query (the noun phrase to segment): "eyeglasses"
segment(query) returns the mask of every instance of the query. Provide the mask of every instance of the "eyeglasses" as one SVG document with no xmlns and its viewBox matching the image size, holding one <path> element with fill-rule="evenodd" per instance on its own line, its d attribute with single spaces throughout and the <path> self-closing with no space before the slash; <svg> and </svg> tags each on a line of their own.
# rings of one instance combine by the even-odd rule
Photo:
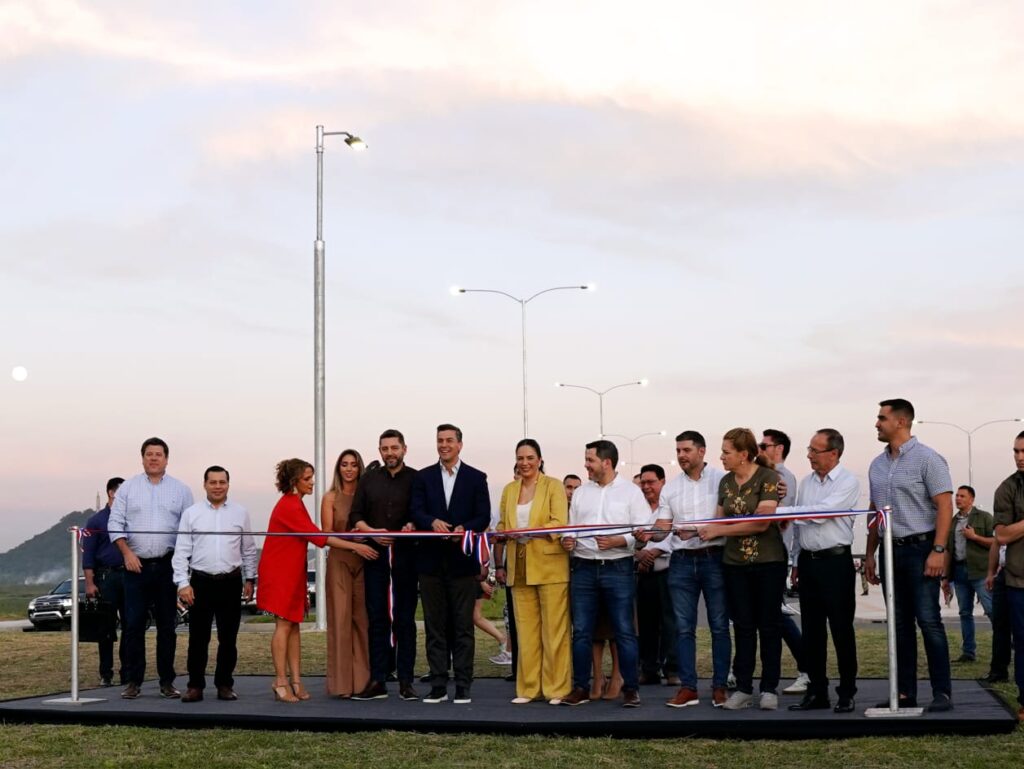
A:
<svg viewBox="0 0 1024 769">
<path fill-rule="evenodd" d="M 806 449 L 809 454 L 819 455 L 824 453 L 828 453 L 829 451 L 833 451 L 836 449 L 817 449 L 813 447 L 809 446 Z"/>
<path fill-rule="evenodd" d="M 778 444 L 768 443 L 763 442 L 758 444 L 759 449 L 763 451 L 769 449 L 767 448 L 773 447 Z"/>
</svg>

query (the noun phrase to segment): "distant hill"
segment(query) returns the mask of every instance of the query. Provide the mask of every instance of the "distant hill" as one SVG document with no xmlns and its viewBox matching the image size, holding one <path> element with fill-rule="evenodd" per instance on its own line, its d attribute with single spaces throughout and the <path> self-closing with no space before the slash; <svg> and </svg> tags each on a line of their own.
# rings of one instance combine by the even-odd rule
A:
<svg viewBox="0 0 1024 769">
<path fill-rule="evenodd" d="M 15 584 L 42 584 L 49 585 L 70 576 L 70 536 L 68 530 L 71 526 L 83 526 L 94 511 L 90 510 L 71 512 L 47 530 L 33 537 L 12 549 L 0 555 L 0 583 Z"/>
</svg>

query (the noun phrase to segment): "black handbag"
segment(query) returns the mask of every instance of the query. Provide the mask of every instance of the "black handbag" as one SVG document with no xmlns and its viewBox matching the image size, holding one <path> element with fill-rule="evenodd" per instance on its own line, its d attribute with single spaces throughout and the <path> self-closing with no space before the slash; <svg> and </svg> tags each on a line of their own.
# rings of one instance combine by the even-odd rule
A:
<svg viewBox="0 0 1024 769">
<path fill-rule="evenodd" d="M 79 642 L 115 642 L 117 638 L 117 614 L 115 606 L 109 602 L 100 600 L 83 602 L 79 603 Z"/>
</svg>

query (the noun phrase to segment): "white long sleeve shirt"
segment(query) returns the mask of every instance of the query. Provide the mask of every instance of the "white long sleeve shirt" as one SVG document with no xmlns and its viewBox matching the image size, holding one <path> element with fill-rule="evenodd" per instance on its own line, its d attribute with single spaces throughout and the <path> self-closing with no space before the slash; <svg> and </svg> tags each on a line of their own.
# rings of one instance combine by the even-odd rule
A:
<svg viewBox="0 0 1024 769">
<path fill-rule="evenodd" d="M 241 567 L 243 579 L 255 579 L 257 562 L 257 549 L 253 536 L 247 532 L 251 531 L 250 516 L 246 509 L 240 505 L 227 500 L 218 507 L 214 506 L 206 498 L 182 512 L 172 563 L 174 581 L 179 589 L 189 585 L 190 570 L 196 570 L 215 575 L 228 573 Z M 232 532 L 228 534 L 202 534 L 198 532 Z"/>
<path fill-rule="evenodd" d="M 611 482 L 603 486 L 589 480 L 574 492 L 569 512 L 569 525 L 586 525 L 609 524 L 620 526 L 628 526 L 632 529 L 649 525 L 653 518 L 651 509 L 638 486 L 617 473 Z M 623 535 L 626 541 L 624 546 L 600 550 L 594 537 L 605 532 L 597 530 L 576 537 L 575 557 L 591 560 L 613 560 L 626 557 L 633 558 L 635 541 L 631 531 L 611 530 L 606 533 L 612 536 Z"/>
<path fill-rule="evenodd" d="M 813 472 L 800 481 L 796 506 L 778 508 L 777 515 L 806 512 L 855 509 L 860 492 L 859 479 L 839 464 L 823 477 Z M 855 516 L 845 516 L 837 518 L 797 520 L 793 522 L 795 532 L 795 550 L 822 550 L 841 545 L 852 545 Z"/>
<path fill-rule="evenodd" d="M 657 519 L 672 521 L 673 530 L 695 520 L 714 518 L 716 514 L 719 488 L 724 472 L 705 464 L 700 476 L 696 481 L 683 473 L 667 482 L 661 493 Z M 696 537 L 684 540 L 673 534 L 665 540 L 670 540 L 673 550 L 694 550 L 714 546 L 722 546 L 726 543 L 724 536 L 705 542 Z"/>
</svg>

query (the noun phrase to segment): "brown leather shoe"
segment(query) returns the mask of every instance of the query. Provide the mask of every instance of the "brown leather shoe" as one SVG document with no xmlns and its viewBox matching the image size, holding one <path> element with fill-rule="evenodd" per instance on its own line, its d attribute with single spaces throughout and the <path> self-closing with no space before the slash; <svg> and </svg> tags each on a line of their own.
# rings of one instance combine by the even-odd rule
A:
<svg viewBox="0 0 1024 769">
<path fill-rule="evenodd" d="M 712 703 L 714 708 L 721 708 L 728 699 L 728 691 L 726 687 L 714 687 L 712 695 Z"/>
<path fill-rule="evenodd" d="M 632 690 L 622 689 L 622 707 L 634 708 L 640 706 L 640 698 L 637 690 Z"/>
<path fill-rule="evenodd" d="M 371 680 L 363 690 L 357 693 L 353 694 L 352 699 L 360 701 L 365 701 L 377 699 L 385 699 L 389 696 L 386 685 L 380 682 Z"/>
<path fill-rule="evenodd" d="M 181 696 L 179 690 L 172 684 L 161 684 L 159 690 L 160 697 L 166 699 L 177 699 Z"/>
<path fill-rule="evenodd" d="M 584 704 L 590 701 L 589 693 L 586 689 L 579 687 L 575 687 L 569 694 L 562 698 L 560 704 L 565 705 L 574 706 Z"/>
<path fill-rule="evenodd" d="M 135 699 L 139 697 L 141 692 L 139 686 L 134 683 L 128 683 L 120 694 L 121 698 L 126 699 Z"/>
<path fill-rule="evenodd" d="M 699 704 L 699 697 L 696 690 L 686 687 L 680 687 L 674 697 L 666 702 L 667 706 L 675 708 L 682 708 Z"/>
<path fill-rule="evenodd" d="M 202 689 L 191 687 L 187 687 L 186 693 L 180 696 L 181 702 L 186 703 L 202 701 L 204 697 Z"/>
<path fill-rule="evenodd" d="M 227 686 L 217 686 L 217 700 L 233 701 L 237 700 L 238 696 L 232 688 Z"/>
</svg>

